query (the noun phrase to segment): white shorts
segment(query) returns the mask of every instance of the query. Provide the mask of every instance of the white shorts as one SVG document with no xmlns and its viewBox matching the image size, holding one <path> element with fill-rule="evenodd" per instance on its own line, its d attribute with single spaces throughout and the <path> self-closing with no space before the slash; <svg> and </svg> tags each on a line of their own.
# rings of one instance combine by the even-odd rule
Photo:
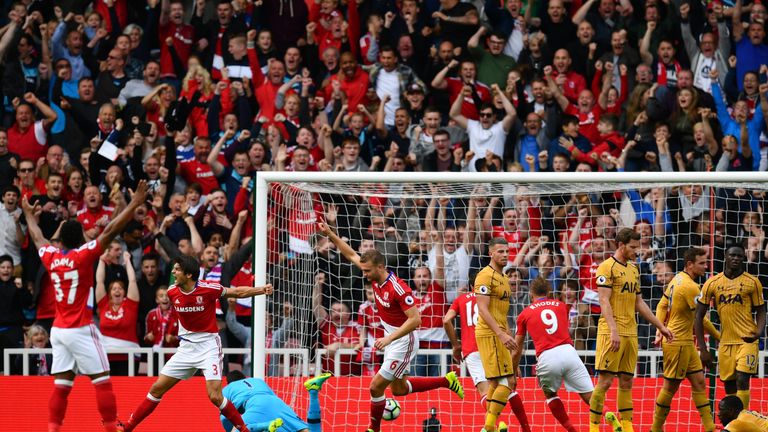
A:
<svg viewBox="0 0 768 432">
<path fill-rule="evenodd" d="M 558 391 L 563 381 L 565 381 L 566 390 L 570 392 L 583 393 L 591 392 L 594 388 L 594 386 L 587 369 L 579 357 L 574 347 L 568 344 L 564 344 L 545 351 L 538 357 L 537 362 L 536 374 L 541 388 L 554 392 Z"/>
<path fill-rule="evenodd" d="M 476 351 L 469 354 L 464 360 L 467 369 L 472 379 L 475 386 L 482 382 L 486 382 L 487 381 L 480 356 L 479 352 Z"/>
<path fill-rule="evenodd" d="M 202 370 L 206 380 L 222 380 L 223 356 L 220 337 L 216 334 L 215 337 L 208 340 L 197 342 L 182 341 L 177 351 L 164 366 L 160 373 L 170 377 L 184 380 L 194 375 L 198 369 Z"/>
<path fill-rule="evenodd" d="M 384 348 L 384 359 L 378 373 L 388 381 L 393 381 L 401 378 L 408 373 L 410 366 L 418 351 L 419 340 L 415 333 L 413 332 L 396 340 Z"/>
<path fill-rule="evenodd" d="M 106 353 L 103 346 L 102 336 L 99 330 L 93 323 L 86 326 L 75 328 L 66 328 L 52 327 L 50 337 L 53 355 L 51 374 L 69 371 L 86 375 L 93 375 L 108 372 L 110 368 Z"/>
</svg>

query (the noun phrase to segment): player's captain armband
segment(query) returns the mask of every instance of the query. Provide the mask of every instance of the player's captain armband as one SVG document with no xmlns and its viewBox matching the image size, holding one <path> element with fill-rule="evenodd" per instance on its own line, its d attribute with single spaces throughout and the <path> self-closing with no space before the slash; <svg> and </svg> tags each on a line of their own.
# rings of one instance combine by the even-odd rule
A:
<svg viewBox="0 0 768 432">
<path fill-rule="evenodd" d="M 489 287 L 485 285 L 481 285 L 478 290 L 478 293 L 482 295 L 489 295 L 490 293 Z"/>
<path fill-rule="evenodd" d="M 607 283 L 607 278 L 603 275 L 599 275 L 596 279 L 596 281 L 597 285 L 602 286 L 606 285 Z"/>
</svg>

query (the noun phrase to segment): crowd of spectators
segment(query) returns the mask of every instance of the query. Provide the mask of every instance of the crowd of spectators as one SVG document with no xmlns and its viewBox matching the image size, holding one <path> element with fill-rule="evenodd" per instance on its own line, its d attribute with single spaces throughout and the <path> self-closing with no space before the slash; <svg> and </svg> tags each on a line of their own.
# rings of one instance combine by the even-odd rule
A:
<svg viewBox="0 0 768 432">
<path fill-rule="evenodd" d="M 21 0 L 5 3 L 0 32 L 0 191 L 0 348 L 44 346 L 58 297 L 27 237 L 21 199 L 40 204 L 39 222 L 45 237 L 55 244 L 60 223 L 74 217 L 82 223 L 87 240 L 98 236 L 114 212 L 122 209 L 139 179 L 149 181 L 152 195 L 97 264 L 93 308 L 108 347 L 176 346 L 177 322 L 165 291 L 169 282 L 168 262 L 182 253 L 200 259 L 201 277 L 234 286 L 252 284 L 253 178 L 258 171 L 527 171 L 766 171 L 768 167 L 768 57 L 766 7 L 761 1 L 641 0 L 244 0 L 222 1 L 188 0 Z M 681 264 L 679 252 L 690 246 L 706 246 L 717 268 L 725 246 L 741 243 L 747 250 L 747 268 L 768 286 L 768 251 L 764 227 L 766 195 L 763 191 L 690 186 L 609 192 L 532 194 L 506 187 L 500 195 L 481 185 L 465 197 L 423 199 L 399 184 L 388 199 L 347 194 L 312 196 L 284 186 L 271 188 L 269 219 L 269 276 L 278 289 L 267 320 L 270 347 L 324 347 L 330 354 L 322 367 L 331 368 L 335 351 L 353 347 L 358 354 L 344 357 L 344 374 L 372 374 L 378 357 L 371 343 L 381 334 L 372 293 L 358 270 L 342 260 L 328 241 L 315 233 L 314 221 L 323 218 L 362 252 L 373 247 L 386 254 L 389 266 L 412 285 L 421 304 L 421 348 L 450 348 L 441 320 L 456 295 L 471 289 L 472 273 L 487 263 L 485 243 L 494 235 L 508 238 L 511 254 L 506 271 L 513 289 L 511 321 L 527 302 L 527 282 L 544 276 L 571 307 L 571 325 L 577 349 L 592 348 L 599 306 L 592 276 L 598 263 L 613 253 L 616 229 L 627 225 L 644 234 L 640 259 L 643 295 L 653 304 Z M 221 304 L 220 326 L 226 346 L 250 346 L 250 303 Z M 418 357 L 413 373 L 437 374 L 435 356 Z M 42 354 L 35 359 L 34 373 L 46 374 L 51 360 Z M 126 356 L 113 355 L 113 371 L 127 374 Z M 641 326 L 641 348 L 652 348 L 648 326 Z M 280 374 L 279 357 L 272 357 L 269 373 Z"/>
</svg>

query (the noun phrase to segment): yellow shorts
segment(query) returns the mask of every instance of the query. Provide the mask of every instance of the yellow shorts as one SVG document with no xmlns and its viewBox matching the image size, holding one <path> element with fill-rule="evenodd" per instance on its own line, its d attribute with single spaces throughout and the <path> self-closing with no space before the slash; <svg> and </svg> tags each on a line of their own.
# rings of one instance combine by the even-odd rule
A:
<svg viewBox="0 0 768 432">
<path fill-rule="evenodd" d="M 611 351 L 610 334 L 598 334 L 596 348 L 596 360 L 595 367 L 598 372 L 609 372 L 615 374 L 621 373 L 634 375 L 637 364 L 638 352 L 638 341 L 636 336 L 620 336 L 620 346 L 618 351 Z"/>
<path fill-rule="evenodd" d="M 699 372 L 703 372 L 703 368 L 698 351 L 692 343 L 689 345 L 671 345 L 666 343 L 662 345 L 663 355 L 663 374 L 664 378 L 672 380 L 680 380 L 684 379 L 689 375 Z"/>
<path fill-rule="evenodd" d="M 730 381 L 736 379 L 736 371 L 754 375 L 757 373 L 758 358 L 758 342 L 733 345 L 720 345 L 718 352 L 719 374 L 720 380 L 725 381 Z"/>
<path fill-rule="evenodd" d="M 495 336 L 477 336 L 476 340 L 483 368 L 487 379 L 492 379 L 505 377 L 514 375 L 515 371 L 513 367 L 511 353 L 501 342 L 499 338 Z"/>
</svg>

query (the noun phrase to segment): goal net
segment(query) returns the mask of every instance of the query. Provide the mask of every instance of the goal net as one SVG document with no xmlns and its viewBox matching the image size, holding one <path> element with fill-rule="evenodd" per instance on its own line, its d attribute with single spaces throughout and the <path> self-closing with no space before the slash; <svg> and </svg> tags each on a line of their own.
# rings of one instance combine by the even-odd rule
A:
<svg viewBox="0 0 768 432">
<path fill-rule="evenodd" d="M 485 412 L 465 366 L 455 361 L 441 320 L 456 298 L 470 289 L 472 275 L 489 263 L 487 244 L 492 237 L 506 237 L 510 252 L 506 273 L 513 289 L 508 319 L 511 330 L 520 311 L 529 304 L 528 285 L 536 276 L 549 280 L 555 296 L 570 306 L 570 336 L 593 377 L 597 326 L 600 311 L 594 273 L 599 263 L 614 254 L 616 231 L 627 226 L 642 234 L 638 259 L 643 297 L 654 312 L 671 277 L 682 269 L 684 251 L 693 246 L 707 249 L 709 264 L 708 277 L 723 270 L 725 249 L 736 244 L 746 248 L 746 270 L 768 287 L 768 249 L 765 238 L 766 183 L 759 173 L 672 173 L 531 174 L 358 173 L 262 173 L 256 183 L 256 251 L 254 265 L 257 282 L 275 284 L 275 295 L 255 302 L 255 323 L 254 342 L 254 375 L 265 375 L 272 388 L 303 417 L 309 397 L 302 384 L 306 378 L 328 370 L 334 374 L 320 394 L 324 430 L 365 430 L 369 417 L 369 384 L 382 358 L 372 348 L 374 339 L 383 335 L 362 272 L 343 258 L 329 240 L 317 232 L 316 222 L 325 221 L 359 253 L 374 248 L 385 254 L 388 267 L 412 286 L 422 317 L 420 352 L 410 370 L 411 376 L 439 376 L 454 370 L 462 377 L 466 395 L 463 401 L 445 389 L 396 398 L 403 410 L 398 420 L 383 423 L 382 431 L 479 431 Z M 648 431 L 652 422 L 655 399 L 663 383 L 661 347 L 654 345 L 655 329 L 639 318 L 639 355 L 633 392 L 635 428 Z M 529 339 L 521 363 L 517 391 L 523 399 L 531 427 L 559 430 L 535 381 L 536 359 Z M 700 419 L 691 399 L 690 386 L 685 381 L 675 397 L 664 431 L 701 431 Z M 760 343 L 758 374 L 751 382 L 751 408 L 763 411 L 768 401 L 768 383 L 763 379 L 766 359 L 764 338 Z M 559 394 L 578 430 L 587 429 L 589 407 L 563 387 Z M 474 325 L 477 311 L 466 307 L 456 310 L 455 328 L 461 341 L 461 324 Z M 710 400 L 717 401 L 724 395 L 722 383 L 709 374 Z M 616 411 L 616 383 L 606 397 L 605 411 Z M 517 422 L 507 407 L 500 418 L 517 431 Z M 717 314 L 710 311 L 711 320 L 719 326 Z"/>
</svg>

